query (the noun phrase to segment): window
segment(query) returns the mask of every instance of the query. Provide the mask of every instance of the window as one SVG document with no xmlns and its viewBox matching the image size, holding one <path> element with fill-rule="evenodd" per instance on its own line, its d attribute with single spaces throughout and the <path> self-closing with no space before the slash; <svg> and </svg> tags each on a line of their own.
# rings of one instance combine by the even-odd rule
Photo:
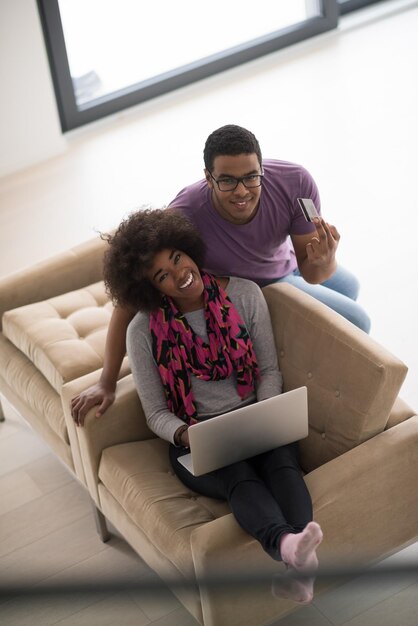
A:
<svg viewBox="0 0 418 626">
<path fill-rule="evenodd" d="M 136 0 L 120 0 L 116 3 L 99 0 L 58 0 L 71 77 L 74 85 L 77 106 L 82 106 L 96 99 L 145 82 L 211 58 L 222 50 L 235 49 L 270 33 L 273 23 L 280 30 L 299 24 L 319 14 L 318 8 L 311 3 L 308 7 L 304 0 L 294 0 L 290 2 L 265 1 L 261 11 L 253 0 L 244 0 L 228 2 L 221 0 L 211 0 L 210 11 L 205 11 L 202 19 L 202 4 L 193 0 L 183 0 L 179 4 L 170 0 L 148 3 L 145 12 L 143 3 Z"/>
<path fill-rule="evenodd" d="M 63 132 L 69 130 L 142 102 L 336 27 L 339 9 L 336 0 L 231 0 L 212 0 L 209 5 L 193 0 L 181 0 L 175 4 L 170 0 L 155 0 L 151 3 L 144 3 L 139 0 L 37 0 L 40 13 Z M 341 9 L 355 2 L 365 4 L 366 0 L 340 0 Z"/>
</svg>

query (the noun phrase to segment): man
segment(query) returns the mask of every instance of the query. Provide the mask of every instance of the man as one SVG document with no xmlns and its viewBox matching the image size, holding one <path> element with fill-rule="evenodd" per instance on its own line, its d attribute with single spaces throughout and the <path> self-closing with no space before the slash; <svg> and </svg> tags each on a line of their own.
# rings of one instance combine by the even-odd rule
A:
<svg viewBox="0 0 418 626">
<path fill-rule="evenodd" d="M 311 198 L 320 213 L 319 189 L 310 175 L 302 166 L 283 161 L 262 159 L 259 143 L 253 133 L 237 125 L 226 125 L 214 131 L 207 139 L 204 150 L 205 179 L 184 188 L 172 202 L 168 208 L 182 211 L 198 228 L 207 247 L 205 267 L 210 272 L 219 275 L 232 275 L 253 280 L 262 287 L 270 283 L 282 281 L 291 283 L 334 309 L 366 332 L 370 330 L 370 321 L 364 310 L 356 303 L 359 287 L 357 279 L 348 271 L 337 265 L 335 255 L 340 236 L 336 228 L 319 217 L 313 223 L 306 221 L 296 198 Z M 103 372 L 99 382 L 72 400 L 72 413 L 77 423 L 82 424 L 86 413 L 93 405 L 99 405 L 95 415 L 100 416 L 113 401 L 117 378 L 126 349 L 125 340 L 127 327 L 135 312 L 116 307 L 110 321 L 106 344 Z"/>
<path fill-rule="evenodd" d="M 283 161 L 262 159 L 259 143 L 251 132 L 239 126 L 227 125 L 216 130 L 207 139 L 204 150 L 205 179 L 183 189 L 171 203 L 170 208 L 180 208 L 199 229 L 207 245 L 206 268 L 214 274 L 226 273 L 254 280 L 261 286 L 278 281 L 290 282 L 326 304 L 367 332 L 371 329 L 368 316 L 356 302 L 359 286 L 357 279 L 351 273 L 336 265 L 335 254 L 340 236 L 335 228 L 319 218 L 314 224 L 306 221 L 296 198 L 311 198 L 320 213 L 320 203 L 318 189 L 310 174 L 301 166 Z"/>
</svg>

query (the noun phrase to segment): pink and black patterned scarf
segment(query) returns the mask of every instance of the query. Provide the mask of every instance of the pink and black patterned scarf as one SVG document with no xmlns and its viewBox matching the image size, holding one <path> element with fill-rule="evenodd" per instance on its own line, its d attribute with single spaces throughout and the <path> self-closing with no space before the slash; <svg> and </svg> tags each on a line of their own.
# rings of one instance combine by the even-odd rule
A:
<svg viewBox="0 0 418 626">
<path fill-rule="evenodd" d="M 191 374 L 203 380 L 218 380 L 228 378 L 235 370 L 237 378 L 237 391 L 241 398 L 245 398 L 254 390 L 255 380 L 260 377 L 252 342 L 244 323 L 235 307 L 213 276 L 202 271 L 201 275 L 204 286 L 204 309 L 208 338 L 207 344 L 193 331 L 186 318 L 176 307 L 171 298 L 164 296 L 162 305 L 158 310 L 151 313 L 149 327 L 151 331 L 153 355 L 158 367 L 167 400 L 169 410 L 189 424 L 196 422 L 197 413 L 191 386 Z"/>
</svg>

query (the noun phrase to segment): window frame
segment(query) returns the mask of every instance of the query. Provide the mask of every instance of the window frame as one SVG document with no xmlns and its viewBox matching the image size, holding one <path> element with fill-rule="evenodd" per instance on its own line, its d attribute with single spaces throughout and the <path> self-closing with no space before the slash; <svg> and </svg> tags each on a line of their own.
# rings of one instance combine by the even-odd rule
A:
<svg viewBox="0 0 418 626">
<path fill-rule="evenodd" d="M 384 0 L 337 0 L 340 8 L 340 15 L 344 15 L 348 13 L 365 7 L 382 1 Z"/>
<path fill-rule="evenodd" d="M 62 130 L 66 132 L 76 128 L 198 81 L 330 30 L 337 28 L 339 11 L 336 0 L 324 0 L 320 3 L 322 15 L 313 17 L 294 25 L 289 26 L 175 69 L 95 99 L 83 105 L 77 105 L 75 97 L 59 8 L 58 0 L 37 0 L 38 6 L 55 93 Z"/>
</svg>

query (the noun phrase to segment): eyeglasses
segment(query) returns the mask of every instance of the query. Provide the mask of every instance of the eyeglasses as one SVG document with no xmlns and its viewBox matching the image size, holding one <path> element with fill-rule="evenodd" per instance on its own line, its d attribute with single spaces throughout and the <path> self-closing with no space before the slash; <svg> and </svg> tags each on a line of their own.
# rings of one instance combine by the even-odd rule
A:
<svg viewBox="0 0 418 626">
<path fill-rule="evenodd" d="M 262 178 L 264 174 L 251 174 L 241 177 L 223 177 L 219 179 L 215 179 L 211 172 L 209 172 L 211 177 L 216 183 L 219 190 L 225 192 L 232 191 L 236 189 L 239 183 L 242 183 L 248 189 L 260 187 L 262 183 Z"/>
</svg>

